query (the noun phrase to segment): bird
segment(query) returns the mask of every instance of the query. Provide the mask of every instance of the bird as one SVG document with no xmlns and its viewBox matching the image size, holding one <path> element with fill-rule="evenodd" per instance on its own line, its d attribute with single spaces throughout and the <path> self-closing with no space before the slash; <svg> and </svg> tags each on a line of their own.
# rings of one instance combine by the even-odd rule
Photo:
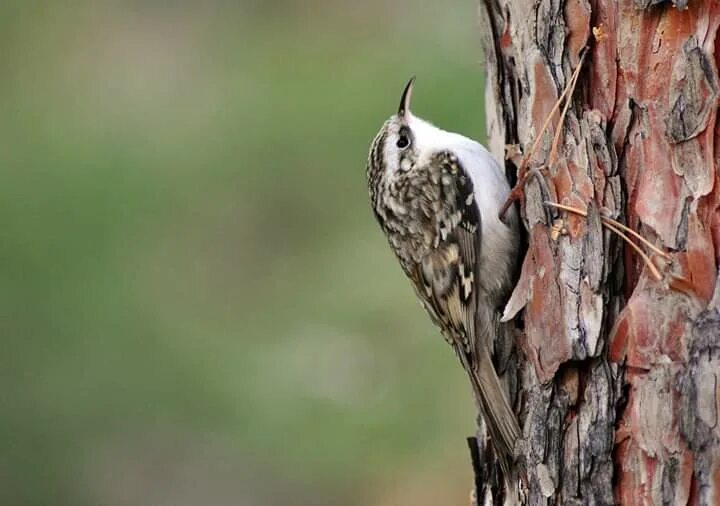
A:
<svg viewBox="0 0 720 506">
<path fill-rule="evenodd" d="M 372 211 L 423 307 L 454 351 L 468 375 L 478 407 L 497 458 L 506 478 L 516 443 L 522 432 L 492 361 L 495 339 L 504 331 L 500 312 L 512 289 L 520 247 L 519 217 L 513 206 L 502 219 L 498 214 L 510 192 L 508 181 L 499 164 L 483 145 L 463 135 L 443 130 L 411 113 L 410 106 L 415 77 L 412 77 L 403 90 L 398 111 L 386 120 L 371 143 L 366 168 L 367 183 Z"/>
</svg>

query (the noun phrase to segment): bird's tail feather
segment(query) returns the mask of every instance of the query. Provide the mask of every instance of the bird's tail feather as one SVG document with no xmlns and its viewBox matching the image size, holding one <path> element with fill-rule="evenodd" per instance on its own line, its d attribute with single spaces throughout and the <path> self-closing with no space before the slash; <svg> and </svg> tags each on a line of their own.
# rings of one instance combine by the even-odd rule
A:
<svg viewBox="0 0 720 506">
<path fill-rule="evenodd" d="M 469 375 L 477 401 L 491 440 L 506 479 L 510 478 L 510 464 L 514 457 L 514 450 L 515 444 L 521 433 L 516 417 L 508 402 L 504 389 L 498 377 L 486 346 L 477 346 L 475 367 L 464 364 Z"/>
</svg>

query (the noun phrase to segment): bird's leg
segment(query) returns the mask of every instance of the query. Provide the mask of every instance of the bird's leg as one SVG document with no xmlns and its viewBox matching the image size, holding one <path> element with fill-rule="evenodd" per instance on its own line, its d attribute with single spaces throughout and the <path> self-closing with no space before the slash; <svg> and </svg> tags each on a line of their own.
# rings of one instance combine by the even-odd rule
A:
<svg viewBox="0 0 720 506">
<path fill-rule="evenodd" d="M 579 61 L 568 83 L 545 120 L 528 154 L 524 156 L 518 168 L 518 180 L 500 210 L 499 215 L 502 220 L 510 205 L 515 201 L 521 198 L 524 194 L 524 188 L 529 176 L 527 165 L 537 150 L 545 132 L 564 99 L 565 103 L 555 132 L 551 151 L 545 166 L 549 167 L 554 161 L 556 155 L 560 137 L 563 129 L 564 121 L 584 60 L 588 49 L 586 46 L 581 53 Z"/>
<path fill-rule="evenodd" d="M 652 259 L 636 244 L 627 236 L 630 235 L 643 244 L 655 254 L 661 257 L 664 262 L 670 262 L 671 258 L 669 254 L 661 250 L 635 231 L 623 224 L 606 216 L 601 216 L 601 221 L 604 226 L 618 235 L 637 252 L 655 279 L 659 281 L 662 280 L 662 276 Z M 587 217 L 587 212 L 577 208 L 553 202 L 546 201 L 545 205 L 566 211 L 580 216 Z"/>
</svg>

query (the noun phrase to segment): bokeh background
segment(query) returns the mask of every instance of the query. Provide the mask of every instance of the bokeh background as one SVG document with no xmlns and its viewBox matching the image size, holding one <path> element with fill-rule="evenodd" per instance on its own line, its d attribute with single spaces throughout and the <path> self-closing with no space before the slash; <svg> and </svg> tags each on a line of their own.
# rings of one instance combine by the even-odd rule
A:
<svg viewBox="0 0 720 506">
<path fill-rule="evenodd" d="M 293 505 L 466 505 L 471 479 L 464 437 L 473 431 L 473 409 L 466 382 L 450 351 L 421 310 L 375 224 L 367 203 L 365 163 L 368 146 L 383 120 L 395 111 L 405 80 L 417 73 L 414 111 L 444 127 L 484 139 L 482 60 L 475 2 L 310 0 L 172 2 L 159 0 L 42 2 L 3 0 L 0 13 L 0 505 Z"/>
</svg>

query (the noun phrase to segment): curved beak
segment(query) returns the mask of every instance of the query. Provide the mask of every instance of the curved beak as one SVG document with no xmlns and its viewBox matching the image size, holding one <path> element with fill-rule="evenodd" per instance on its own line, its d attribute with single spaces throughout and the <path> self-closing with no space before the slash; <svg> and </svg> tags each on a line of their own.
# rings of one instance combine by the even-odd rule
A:
<svg viewBox="0 0 720 506">
<path fill-rule="evenodd" d="M 413 86 L 415 80 L 415 76 L 410 78 L 403 91 L 398 111 L 398 116 L 403 117 L 407 111 L 409 111 L 412 94 Z"/>
</svg>

